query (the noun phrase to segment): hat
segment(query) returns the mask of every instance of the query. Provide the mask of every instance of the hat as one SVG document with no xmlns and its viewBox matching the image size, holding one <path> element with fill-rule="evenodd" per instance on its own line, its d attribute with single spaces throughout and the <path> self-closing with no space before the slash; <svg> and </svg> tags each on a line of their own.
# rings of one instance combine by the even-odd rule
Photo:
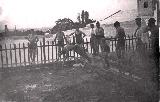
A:
<svg viewBox="0 0 160 102">
<path fill-rule="evenodd" d="M 150 18 L 148 21 L 148 22 L 153 23 L 157 22 L 156 21 L 154 18 Z"/>
</svg>

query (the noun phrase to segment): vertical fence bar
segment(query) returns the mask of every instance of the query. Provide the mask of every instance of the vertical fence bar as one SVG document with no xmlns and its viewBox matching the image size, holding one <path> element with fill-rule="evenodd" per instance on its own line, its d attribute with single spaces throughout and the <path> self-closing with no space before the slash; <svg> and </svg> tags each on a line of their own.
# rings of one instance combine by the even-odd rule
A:
<svg viewBox="0 0 160 102">
<path fill-rule="evenodd" d="M 39 56 L 38 53 L 39 55 L 38 50 L 39 47 L 37 43 L 37 48 L 36 49 L 37 53 L 36 51 L 37 55 L 37 65 L 39 62 L 38 58 L 39 60 Z"/>
<path fill-rule="evenodd" d="M 133 34 L 131 40 L 132 38 L 132 50 L 134 50 L 134 42 L 133 41 L 134 39 Z"/>
<path fill-rule="evenodd" d="M 87 50 L 88 53 L 89 51 L 88 43 L 89 43 L 86 37 Z"/>
<path fill-rule="evenodd" d="M 131 47 L 130 44 L 130 36 L 128 34 L 129 44 L 129 51 Z"/>
<path fill-rule="evenodd" d="M 45 38 L 43 38 L 43 51 L 44 59 L 44 63 L 46 63 L 46 59 L 45 48 Z"/>
<path fill-rule="evenodd" d="M 150 50 L 151 46 L 151 40 L 149 40 L 149 44 L 148 45 Z M 151 37 L 148 38 L 151 39 Z"/>
<path fill-rule="evenodd" d="M 112 53 L 113 51 L 113 37 L 111 35 L 111 39 L 112 49 Z M 99 45 L 98 48 L 99 50 Z"/>
<path fill-rule="evenodd" d="M 117 39 L 115 38 L 113 39 L 115 44 L 115 48 L 116 50 L 117 40 Z"/>
<path fill-rule="evenodd" d="M 19 45 L 19 51 L 20 63 L 20 67 L 22 62 L 21 59 L 21 53 L 20 42 Z"/>
<path fill-rule="evenodd" d="M 10 46 L 10 54 L 11 66 L 12 68 L 12 62 L 13 64 L 12 59 L 12 52 L 11 43 Z"/>
<path fill-rule="evenodd" d="M 92 43 L 91 40 L 92 41 L 90 37 L 90 42 L 91 53 L 92 55 L 93 51 L 91 44 Z"/>
<path fill-rule="evenodd" d="M 1 50 L 1 56 L 2 68 L 4 67 L 3 62 L 3 50 Z"/>
<path fill-rule="evenodd" d="M 53 57 L 53 48 L 54 42 L 52 40 L 52 63 L 54 58 Z"/>
<path fill-rule="evenodd" d="M 57 48 L 57 44 L 55 40 L 55 44 L 56 52 L 56 61 L 58 59 Z"/>
<path fill-rule="evenodd" d="M 14 44 L 15 56 L 15 63 L 17 67 L 17 57 L 16 48 L 16 44 Z"/>
<path fill-rule="evenodd" d="M 29 42 L 28 44 L 28 62 L 30 66 L 30 53 Z"/>
<path fill-rule="evenodd" d="M 75 46 L 75 36 L 73 36 L 73 42 Z M 75 51 L 73 49 L 74 59 L 75 61 Z"/>
<path fill-rule="evenodd" d="M 26 57 L 25 48 L 25 44 L 23 42 L 23 46 L 24 58 L 24 64 L 26 67 Z"/>
<path fill-rule="evenodd" d="M 40 46 L 41 54 L 41 63 L 43 63 L 43 62 L 42 59 L 43 61 L 42 54 L 42 42 L 40 42 Z"/>
<path fill-rule="evenodd" d="M 8 59 L 7 48 L 6 43 L 5 45 L 5 49 L 6 57 L 6 62 L 8 68 Z"/>
<path fill-rule="evenodd" d="M 125 46 L 127 52 L 127 37 L 125 37 Z"/>
<path fill-rule="evenodd" d="M 48 62 L 50 62 L 49 59 L 50 61 L 49 57 L 50 53 L 49 55 L 49 45 L 50 47 L 49 42 L 48 40 Z"/>
</svg>

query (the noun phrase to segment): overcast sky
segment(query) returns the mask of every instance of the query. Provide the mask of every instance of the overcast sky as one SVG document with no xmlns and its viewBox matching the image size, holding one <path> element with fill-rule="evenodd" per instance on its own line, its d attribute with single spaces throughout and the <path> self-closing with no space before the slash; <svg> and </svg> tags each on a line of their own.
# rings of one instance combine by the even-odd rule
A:
<svg viewBox="0 0 160 102">
<path fill-rule="evenodd" d="M 90 19 L 91 18 L 98 20 L 102 19 L 111 14 L 119 10 L 127 10 L 136 9 L 136 1 L 138 0 L 0 0 L 0 21 L 7 21 L 11 27 L 12 26 L 17 25 L 17 28 L 20 28 L 25 27 L 23 28 L 32 27 L 53 27 L 55 24 L 55 22 L 57 19 L 66 17 L 71 19 L 75 21 L 77 20 L 77 16 L 79 12 L 80 14 L 82 10 L 88 11 L 90 15 Z"/>
</svg>

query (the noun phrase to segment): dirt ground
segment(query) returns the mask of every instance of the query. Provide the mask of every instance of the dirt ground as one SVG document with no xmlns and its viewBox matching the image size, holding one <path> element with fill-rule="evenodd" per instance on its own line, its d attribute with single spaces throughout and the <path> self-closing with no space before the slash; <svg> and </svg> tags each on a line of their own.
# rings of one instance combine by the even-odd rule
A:
<svg viewBox="0 0 160 102">
<path fill-rule="evenodd" d="M 105 67 L 105 70 L 101 70 L 101 65 L 100 61 L 96 63 L 96 62 L 90 65 L 82 66 L 84 65 L 74 66 L 69 65 L 64 67 L 50 65 L 42 66 L 36 66 L 25 69 L 24 68 L 16 70 L 7 70 L 3 73 L 1 73 L 2 80 L 0 86 L 0 101 L 3 102 L 156 102 L 157 94 L 155 90 L 155 85 L 149 74 L 147 74 L 147 69 L 154 67 L 152 61 L 148 60 L 148 64 L 140 62 L 140 63 L 144 65 L 136 64 L 139 62 L 132 63 L 136 61 L 129 62 L 127 58 L 119 63 L 117 62 L 112 55 L 112 61 L 110 58 L 110 67 Z"/>
</svg>

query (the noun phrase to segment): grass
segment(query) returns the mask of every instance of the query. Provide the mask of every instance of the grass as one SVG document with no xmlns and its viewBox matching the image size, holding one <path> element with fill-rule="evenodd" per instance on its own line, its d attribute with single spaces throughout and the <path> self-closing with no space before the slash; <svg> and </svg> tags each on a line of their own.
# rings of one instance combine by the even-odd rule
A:
<svg viewBox="0 0 160 102">
<path fill-rule="evenodd" d="M 126 77 L 122 74 L 109 71 L 105 72 L 101 70 L 102 66 L 101 59 L 95 61 L 92 65 L 88 64 L 84 67 L 77 66 L 76 68 L 71 66 L 62 68 L 51 65 L 45 66 L 38 66 L 39 70 L 30 70 L 20 69 L 14 72 L 12 71 L 6 71 L 3 75 L 3 80 L 1 80 L 0 89 L 0 101 L 5 100 L 5 101 L 28 102 L 109 102 L 154 102 L 156 95 L 155 86 L 154 82 L 151 78 L 150 73 L 151 75 L 150 69 L 154 68 L 153 62 L 150 57 L 149 60 L 145 60 L 144 63 L 138 61 L 139 55 L 130 56 L 135 52 L 129 51 L 131 52 L 126 52 L 124 60 L 118 61 L 117 60 L 115 53 L 110 53 L 109 57 L 111 65 L 111 68 L 115 68 L 121 71 L 136 75 L 143 79 L 135 81 Z M 97 70 L 95 71 L 87 71 L 89 70 Z M 105 68 L 108 69 L 110 68 Z"/>
</svg>

